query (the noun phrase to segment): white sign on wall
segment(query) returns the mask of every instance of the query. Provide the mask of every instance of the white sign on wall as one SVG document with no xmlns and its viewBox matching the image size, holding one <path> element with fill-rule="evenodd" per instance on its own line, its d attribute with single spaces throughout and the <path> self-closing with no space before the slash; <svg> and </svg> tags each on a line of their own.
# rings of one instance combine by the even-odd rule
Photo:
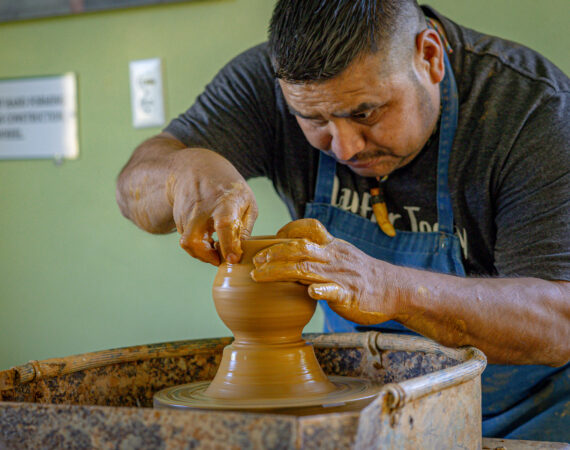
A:
<svg viewBox="0 0 570 450">
<path fill-rule="evenodd" d="M 57 159 L 66 158 L 73 159 L 78 156 L 78 138 L 76 88 L 76 78 L 73 72 L 58 76 L 0 80 L 0 159 L 53 158 Z"/>
</svg>

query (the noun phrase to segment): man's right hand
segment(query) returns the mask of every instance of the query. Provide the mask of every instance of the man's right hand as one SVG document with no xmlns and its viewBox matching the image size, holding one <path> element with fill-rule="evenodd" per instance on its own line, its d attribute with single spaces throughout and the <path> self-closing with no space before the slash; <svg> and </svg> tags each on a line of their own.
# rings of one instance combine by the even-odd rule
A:
<svg viewBox="0 0 570 450">
<path fill-rule="evenodd" d="M 213 233 L 216 232 L 222 257 L 230 263 L 238 263 L 242 256 L 241 240 L 249 237 L 258 213 L 257 206 L 253 193 L 245 180 L 229 162 L 215 152 L 203 149 L 192 149 L 185 157 L 186 163 L 177 168 L 173 179 L 168 182 L 168 197 L 172 199 L 173 215 L 177 230 L 181 235 L 180 244 L 191 256 L 218 266 L 221 262 L 217 251 L 214 247 Z"/>
<path fill-rule="evenodd" d="M 175 227 L 181 235 L 180 246 L 192 256 L 215 265 L 221 264 L 220 256 L 214 245 L 213 233 L 217 234 L 222 257 L 229 262 L 238 262 L 242 256 L 241 241 L 249 236 L 257 216 L 258 209 L 253 192 L 244 179 L 230 162 L 215 152 L 206 149 L 188 148 L 168 134 L 164 133 L 145 142 L 137 149 L 119 177 L 117 199 L 123 214 L 145 230 L 157 233 L 170 232 Z"/>
</svg>

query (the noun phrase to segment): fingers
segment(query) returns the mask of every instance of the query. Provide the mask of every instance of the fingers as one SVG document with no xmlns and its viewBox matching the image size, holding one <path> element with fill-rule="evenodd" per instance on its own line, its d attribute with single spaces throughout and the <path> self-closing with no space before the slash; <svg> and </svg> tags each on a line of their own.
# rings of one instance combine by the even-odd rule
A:
<svg viewBox="0 0 570 450">
<path fill-rule="evenodd" d="M 220 257 L 218 252 L 214 247 L 214 242 L 212 236 L 214 232 L 212 222 L 208 215 L 201 213 L 201 209 L 198 203 L 194 203 L 183 201 L 174 201 L 173 208 L 173 216 L 177 230 L 180 234 L 179 244 L 189 255 L 202 261 L 218 266 L 220 263 Z"/>
<path fill-rule="evenodd" d="M 214 242 L 212 238 L 212 234 L 207 227 L 202 226 L 198 227 L 188 226 L 185 233 L 183 233 L 179 241 L 181 247 L 190 255 L 202 261 L 218 266 L 220 265 L 220 257 L 218 252 L 214 246 Z"/>
<path fill-rule="evenodd" d="M 347 305 L 350 303 L 351 296 L 349 292 L 336 283 L 325 283 L 323 284 L 313 284 L 309 286 L 308 291 L 310 297 L 316 300 L 325 300 L 329 302 Z"/>
<path fill-rule="evenodd" d="M 223 259 L 231 263 L 238 263 L 243 253 L 241 246 L 241 241 L 249 237 L 257 216 L 257 205 L 254 203 L 247 203 L 242 206 L 237 205 L 230 202 L 224 202 L 213 212 L 214 228 L 218 236 L 219 244 Z"/>
<path fill-rule="evenodd" d="M 252 230 L 256 220 L 258 216 L 258 209 L 256 203 L 249 203 L 242 218 L 242 226 L 240 235 L 240 239 L 243 240 L 248 239 L 251 235 Z"/>
<path fill-rule="evenodd" d="M 326 278 L 328 260 L 326 248 L 306 238 L 295 238 L 283 243 L 273 245 L 257 253 L 253 260 L 256 269 L 252 273 L 252 278 L 256 281 L 291 281 L 300 282 L 305 284 L 329 282 L 330 278 Z M 286 226 L 281 230 L 281 236 L 303 236 L 302 230 L 319 229 L 326 231 L 318 221 L 305 221 L 306 228 L 301 220 L 291 224 L 298 224 L 290 227 Z M 296 231 L 301 231 L 300 235 Z"/>
<path fill-rule="evenodd" d="M 254 281 L 261 282 L 283 281 L 298 282 L 305 284 L 318 283 L 325 283 L 331 281 L 317 273 L 312 263 L 304 261 L 299 262 L 281 262 L 269 264 L 263 264 L 252 271 L 251 275 Z"/>
<path fill-rule="evenodd" d="M 381 323 L 391 319 L 390 315 L 377 311 L 368 311 L 362 310 L 359 302 L 352 296 L 348 290 L 335 283 L 327 283 L 323 284 L 313 284 L 309 286 L 308 291 L 309 296 L 316 300 L 326 300 L 332 310 L 342 317 L 348 320 L 364 325 L 372 325 Z"/>
<path fill-rule="evenodd" d="M 182 202 L 175 202 L 173 209 L 173 214 L 178 231 L 181 235 L 180 246 L 192 256 L 202 261 L 217 265 L 223 260 L 233 263 L 238 263 L 242 256 L 241 241 L 250 235 L 257 216 L 258 209 L 253 194 L 247 185 L 233 183 L 230 188 L 222 192 L 218 192 L 209 197 L 207 192 L 203 193 L 203 198 L 196 202 L 184 202 L 185 196 L 181 196 Z M 213 234 L 217 232 L 218 246 L 214 246 Z"/>
<path fill-rule="evenodd" d="M 235 217 L 222 216 L 221 218 L 214 218 L 214 228 L 217 234 L 219 242 L 219 246 L 222 256 L 222 258 L 230 263 L 238 263 L 243 253 L 241 247 L 241 235 L 242 225 L 240 220 Z"/>
<path fill-rule="evenodd" d="M 285 243 L 276 244 L 258 252 L 255 256 L 253 261 L 257 268 L 264 264 L 280 262 L 310 261 L 323 263 L 327 261 L 324 257 L 322 248 L 318 245 L 305 239 L 296 239 Z"/>
<path fill-rule="evenodd" d="M 334 238 L 318 220 L 314 219 L 301 219 L 289 223 L 280 229 L 277 234 L 277 238 L 304 238 L 320 245 L 324 245 L 330 243 Z"/>
</svg>

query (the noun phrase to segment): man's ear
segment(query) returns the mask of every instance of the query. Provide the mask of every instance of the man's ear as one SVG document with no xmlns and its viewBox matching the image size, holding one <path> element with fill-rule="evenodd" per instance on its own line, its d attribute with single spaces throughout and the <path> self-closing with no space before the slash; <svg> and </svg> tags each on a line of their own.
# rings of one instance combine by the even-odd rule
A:
<svg viewBox="0 0 570 450">
<path fill-rule="evenodd" d="M 416 47 L 415 62 L 416 68 L 423 77 L 427 77 L 432 83 L 437 84 L 443 80 L 445 72 L 444 55 L 445 50 L 439 34 L 435 30 L 429 28 L 416 35 Z"/>
</svg>

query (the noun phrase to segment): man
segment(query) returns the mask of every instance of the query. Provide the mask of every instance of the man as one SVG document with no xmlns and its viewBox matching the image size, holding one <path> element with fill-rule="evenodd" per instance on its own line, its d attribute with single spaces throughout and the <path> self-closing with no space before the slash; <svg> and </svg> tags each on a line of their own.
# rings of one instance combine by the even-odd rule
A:
<svg viewBox="0 0 570 450">
<path fill-rule="evenodd" d="M 323 301 L 326 331 L 351 331 L 375 328 L 389 332 L 416 332 L 449 346 L 474 345 L 485 352 L 490 363 L 483 376 L 484 436 L 570 441 L 570 368 L 570 192 L 569 143 L 570 81 L 556 67 L 529 49 L 463 28 L 428 8 L 420 9 L 414 0 L 322 1 L 278 0 L 271 22 L 269 42 L 244 53 L 226 65 L 187 112 L 171 122 L 164 132 L 139 146 L 119 177 L 117 197 L 122 213 L 148 232 L 163 233 L 178 229 L 181 246 L 197 259 L 217 265 L 221 262 L 211 234 L 217 233 L 222 258 L 235 263 L 241 256 L 240 240 L 248 236 L 258 215 L 255 199 L 245 179 L 256 176 L 269 177 L 295 220 L 281 229 L 278 235 L 302 239 L 269 248 L 256 256 L 255 281 L 291 280 L 307 284 L 310 297 Z M 396 232 L 380 229 L 385 203 Z"/>
</svg>

